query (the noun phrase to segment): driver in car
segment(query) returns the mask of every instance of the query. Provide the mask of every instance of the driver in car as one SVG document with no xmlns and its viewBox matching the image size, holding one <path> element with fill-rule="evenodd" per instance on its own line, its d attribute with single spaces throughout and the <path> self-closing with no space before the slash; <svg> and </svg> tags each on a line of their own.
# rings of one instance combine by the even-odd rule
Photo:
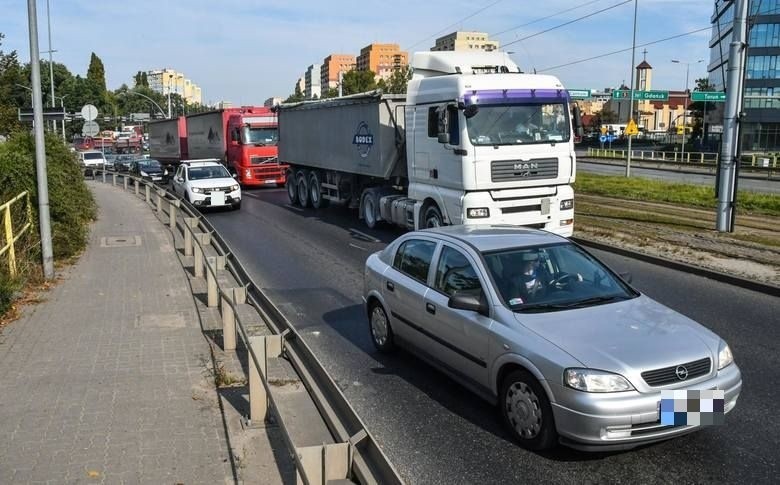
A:
<svg viewBox="0 0 780 485">
<path fill-rule="evenodd" d="M 510 297 L 509 301 L 510 305 L 514 305 L 527 303 L 542 295 L 545 290 L 545 283 L 540 273 L 539 254 L 533 250 L 522 254 L 522 262 L 518 272 L 517 272 L 510 277 Z"/>
</svg>

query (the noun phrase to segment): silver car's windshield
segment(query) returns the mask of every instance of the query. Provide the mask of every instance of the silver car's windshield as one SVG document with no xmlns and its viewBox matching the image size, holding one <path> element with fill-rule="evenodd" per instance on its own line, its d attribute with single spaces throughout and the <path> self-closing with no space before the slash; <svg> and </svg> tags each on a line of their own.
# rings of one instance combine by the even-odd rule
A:
<svg viewBox="0 0 780 485">
<path fill-rule="evenodd" d="M 231 176 L 229 172 L 222 166 L 209 166 L 205 167 L 191 167 L 189 170 L 189 180 L 196 180 L 220 178 L 230 178 Z"/>
<path fill-rule="evenodd" d="M 507 306 L 514 311 L 523 312 L 533 312 L 554 311 L 581 307 L 633 298 L 638 294 L 613 275 L 611 271 L 574 244 L 558 244 L 554 245 L 526 248 L 518 248 L 486 253 L 484 257 L 498 291 Z"/>
<path fill-rule="evenodd" d="M 536 103 L 508 104 L 480 106 L 477 114 L 467 120 L 467 130 L 471 143 L 476 146 L 483 145 L 509 145 L 560 142 L 568 141 L 570 137 L 568 114 L 564 102 L 554 103 Z"/>
</svg>

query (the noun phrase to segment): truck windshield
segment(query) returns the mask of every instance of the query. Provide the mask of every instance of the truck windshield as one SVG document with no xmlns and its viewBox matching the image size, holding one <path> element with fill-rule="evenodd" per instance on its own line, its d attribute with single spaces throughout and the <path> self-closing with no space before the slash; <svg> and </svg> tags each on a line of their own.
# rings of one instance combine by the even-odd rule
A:
<svg viewBox="0 0 780 485">
<path fill-rule="evenodd" d="M 278 141 L 278 132 L 277 128 L 251 128 L 247 127 L 243 130 L 242 137 L 242 144 L 253 144 L 263 146 L 272 145 L 276 145 Z"/>
<path fill-rule="evenodd" d="M 467 119 L 467 128 L 469 137 L 473 145 L 510 145 L 561 142 L 567 142 L 570 137 L 569 118 L 565 103 L 524 103 L 522 104 L 480 105 L 476 115 Z"/>
</svg>

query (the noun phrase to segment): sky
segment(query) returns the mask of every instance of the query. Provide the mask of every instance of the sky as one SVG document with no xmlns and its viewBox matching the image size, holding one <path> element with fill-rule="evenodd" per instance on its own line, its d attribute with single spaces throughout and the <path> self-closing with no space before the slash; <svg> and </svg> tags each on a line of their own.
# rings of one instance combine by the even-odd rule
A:
<svg viewBox="0 0 780 485">
<path fill-rule="evenodd" d="M 493 35 L 524 71 L 557 75 L 567 88 L 587 89 L 613 88 L 630 81 L 632 30 L 634 2 L 629 2 L 593 16 L 504 47 L 504 45 L 620 3 L 626 0 L 355 0 L 102 0 L 50 0 L 53 59 L 64 64 L 75 74 L 85 74 L 93 50 L 104 62 L 108 87 L 114 89 L 125 83 L 132 86 L 132 76 L 138 71 L 173 67 L 202 88 L 204 102 L 230 101 L 236 105 L 260 104 L 270 96 L 285 97 L 292 93 L 296 81 L 310 64 L 320 64 L 329 53 L 358 54 L 361 48 L 373 42 L 394 43 L 411 52 L 430 49 L 436 38 L 456 30 L 483 31 Z M 638 0 L 637 45 L 710 26 L 714 0 Z M 710 31 L 706 31 L 647 47 L 647 60 L 653 67 L 653 89 L 684 89 L 686 66 L 671 63 L 672 58 L 690 62 L 690 86 L 698 77 L 706 77 Z M 1 48 L 5 51 L 16 50 L 22 62 L 30 61 L 26 1 L 0 0 L 0 32 L 7 35 Z M 46 1 L 38 0 L 39 40 L 41 51 L 48 50 Z M 547 68 L 626 48 L 626 52 L 551 70 Z M 637 48 L 635 65 L 642 61 L 644 48 Z M 544 19 L 568 8 L 573 10 Z"/>
</svg>

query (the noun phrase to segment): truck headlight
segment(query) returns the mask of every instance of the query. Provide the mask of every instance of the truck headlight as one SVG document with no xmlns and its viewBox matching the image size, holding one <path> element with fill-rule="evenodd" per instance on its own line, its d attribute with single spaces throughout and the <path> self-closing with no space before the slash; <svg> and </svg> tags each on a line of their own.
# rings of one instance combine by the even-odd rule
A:
<svg viewBox="0 0 780 485">
<path fill-rule="evenodd" d="M 561 200 L 560 205 L 560 210 L 569 210 L 573 209 L 573 205 L 574 201 L 573 199 L 564 199 L 566 200 Z"/>
<path fill-rule="evenodd" d="M 203 191 L 204 190 L 198 187 L 192 187 L 191 189 L 193 193 L 202 193 Z"/>
<path fill-rule="evenodd" d="M 579 368 L 569 368 L 564 371 L 564 384 L 569 387 L 578 390 L 586 392 L 618 392 L 629 391 L 634 389 L 627 379 L 621 375 L 599 370 Z"/>
<path fill-rule="evenodd" d="M 467 211 L 467 218 L 490 218 L 489 208 L 468 208 Z"/>
<path fill-rule="evenodd" d="M 237 184 L 235 184 L 231 186 L 231 191 L 235 191 L 239 190 L 240 186 Z"/>
<path fill-rule="evenodd" d="M 723 341 L 721 341 L 719 350 L 718 359 L 718 371 L 726 367 L 734 362 L 734 358 L 729 346 Z"/>
</svg>

